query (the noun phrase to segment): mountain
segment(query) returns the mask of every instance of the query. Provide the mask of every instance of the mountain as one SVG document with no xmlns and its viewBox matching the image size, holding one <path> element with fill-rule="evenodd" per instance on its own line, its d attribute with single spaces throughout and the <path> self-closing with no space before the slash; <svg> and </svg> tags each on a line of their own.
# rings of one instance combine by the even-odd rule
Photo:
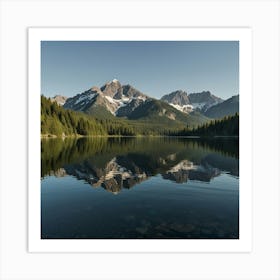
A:
<svg viewBox="0 0 280 280">
<path fill-rule="evenodd" d="M 211 118 L 222 118 L 229 115 L 234 115 L 234 114 L 239 112 L 239 95 L 235 95 L 237 96 L 233 96 L 230 98 L 221 103 L 215 105 L 206 110 L 204 114 L 208 117 Z"/>
<path fill-rule="evenodd" d="M 51 97 L 51 102 L 56 102 L 58 105 L 63 106 L 68 98 L 69 97 L 67 97 L 60 95 L 55 95 L 52 99 Z"/>
<path fill-rule="evenodd" d="M 108 117 L 110 114 L 114 116 L 125 116 L 130 113 L 138 106 L 143 102 L 149 98 L 144 94 L 130 85 L 124 85 L 122 86 L 118 80 L 115 79 L 105 84 L 100 88 L 95 86 L 90 89 L 67 100 L 64 105 L 64 108 L 69 109 L 76 111 L 81 111 L 87 113 L 91 115 L 104 115 Z"/>
<path fill-rule="evenodd" d="M 181 90 L 177 90 L 177 91 L 172 92 L 169 94 L 165 95 L 160 99 L 168 103 L 174 107 L 178 110 L 183 111 L 181 112 L 189 113 L 194 110 L 201 111 L 202 113 L 212 106 L 222 102 L 223 100 L 220 98 L 212 94 L 208 91 L 187 94 L 187 92 Z"/>
</svg>

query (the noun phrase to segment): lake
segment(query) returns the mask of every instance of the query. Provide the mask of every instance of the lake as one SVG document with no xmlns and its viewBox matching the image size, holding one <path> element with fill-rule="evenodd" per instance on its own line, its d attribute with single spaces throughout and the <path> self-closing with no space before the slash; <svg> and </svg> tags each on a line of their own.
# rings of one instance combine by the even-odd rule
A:
<svg viewBox="0 0 280 280">
<path fill-rule="evenodd" d="M 149 137 L 123 138 L 101 138 L 57 139 L 46 139 L 41 141 L 41 239 L 48 239 L 199 239 L 239 239 L 239 138 L 218 138 L 208 139 Z"/>
</svg>

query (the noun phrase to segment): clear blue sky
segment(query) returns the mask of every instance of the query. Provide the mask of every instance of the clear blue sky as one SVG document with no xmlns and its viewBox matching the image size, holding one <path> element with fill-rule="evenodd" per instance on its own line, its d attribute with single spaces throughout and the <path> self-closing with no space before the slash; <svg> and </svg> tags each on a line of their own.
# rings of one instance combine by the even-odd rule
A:
<svg viewBox="0 0 280 280">
<path fill-rule="evenodd" d="M 109 41 L 105 42 L 97 41 L 41 41 L 41 93 L 49 97 L 60 94 L 70 97 L 82 92 L 95 85 L 100 87 L 106 82 L 116 78 L 123 84 L 130 84 L 146 94 L 158 98 L 175 90 L 182 89 L 189 93 L 209 90 L 213 94 L 225 99 L 239 93 L 239 41 Z"/>
</svg>

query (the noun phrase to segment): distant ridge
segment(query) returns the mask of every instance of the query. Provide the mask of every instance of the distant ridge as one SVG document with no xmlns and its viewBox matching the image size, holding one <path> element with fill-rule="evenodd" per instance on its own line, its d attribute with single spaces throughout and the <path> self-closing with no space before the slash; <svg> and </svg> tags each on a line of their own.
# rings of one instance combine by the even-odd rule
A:
<svg viewBox="0 0 280 280">
<path fill-rule="evenodd" d="M 239 113 L 239 95 L 235 95 L 221 103 L 215 105 L 208 109 L 205 113 L 206 116 L 212 118 L 222 118 L 229 115 L 234 115 L 235 113 Z"/>
<path fill-rule="evenodd" d="M 51 99 L 52 102 L 56 102 L 58 105 L 63 106 L 68 98 L 68 97 L 60 95 L 56 95 L 52 98 Z"/>
</svg>

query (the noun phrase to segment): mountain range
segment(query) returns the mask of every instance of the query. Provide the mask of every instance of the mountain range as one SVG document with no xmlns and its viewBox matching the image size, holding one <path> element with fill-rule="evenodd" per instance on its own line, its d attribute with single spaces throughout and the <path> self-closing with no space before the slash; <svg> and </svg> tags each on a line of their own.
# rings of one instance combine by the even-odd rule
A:
<svg viewBox="0 0 280 280">
<path fill-rule="evenodd" d="M 100 87 L 94 86 L 87 90 L 70 98 L 58 95 L 51 99 L 66 109 L 70 109 L 76 111 L 80 111 L 93 116 L 101 118 L 124 118 L 130 120 L 136 120 L 154 122 L 166 122 L 167 125 L 178 124 L 190 125 L 191 126 L 207 122 L 210 119 L 218 119 L 228 115 L 232 115 L 239 111 L 239 97 L 238 95 L 225 100 L 212 94 L 208 91 L 204 91 L 190 94 L 182 90 L 177 90 L 165 95 L 159 100 L 151 97 L 137 89 L 130 84 L 122 85 L 116 78 Z"/>
</svg>

